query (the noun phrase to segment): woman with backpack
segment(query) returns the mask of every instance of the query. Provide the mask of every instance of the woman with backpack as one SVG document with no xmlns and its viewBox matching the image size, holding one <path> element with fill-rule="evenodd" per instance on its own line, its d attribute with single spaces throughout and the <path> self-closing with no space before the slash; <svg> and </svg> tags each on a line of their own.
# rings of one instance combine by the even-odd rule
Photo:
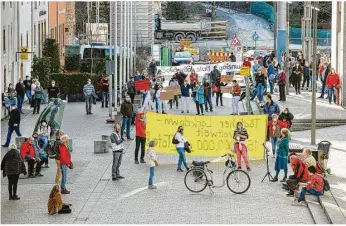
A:
<svg viewBox="0 0 346 226">
<path fill-rule="evenodd" d="M 37 109 L 37 114 L 39 114 L 40 110 L 41 101 L 43 96 L 43 89 L 40 85 L 40 82 L 36 82 L 36 88 L 34 90 L 34 109 L 33 113 L 34 115 Z"/>
<path fill-rule="evenodd" d="M 178 129 L 173 138 L 172 143 L 176 145 L 176 149 L 179 155 L 178 166 L 177 171 L 179 172 L 183 172 L 182 168 L 181 167 L 183 163 L 187 171 L 188 169 L 189 171 L 188 163 L 187 165 L 185 154 L 185 143 L 188 141 L 184 138 L 183 134 L 183 130 L 184 130 L 183 126 L 179 126 Z"/>
</svg>

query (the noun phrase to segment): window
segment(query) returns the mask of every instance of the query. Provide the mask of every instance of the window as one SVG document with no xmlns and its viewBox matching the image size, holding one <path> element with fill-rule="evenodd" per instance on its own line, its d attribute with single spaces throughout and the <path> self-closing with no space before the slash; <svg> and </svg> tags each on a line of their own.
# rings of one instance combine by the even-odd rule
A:
<svg viewBox="0 0 346 226">
<path fill-rule="evenodd" d="M 10 32 L 11 32 L 10 36 L 10 40 L 11 44 L 10 43 L 10 48 L 12 51 L 13 37 L 13 31 L 12 24 L 11 22 L 10 28 Z"/>
<path fill-rule="evenodd" d="M 33 33 L 34 38 L 33 36 L 34 39 L 33 42 L 35 46 L 36 44 L 36 25 L 34 25 L 34 31 L 33 29 L 34 35 Z"/>
<path fill-rule="evenodd" d="M 46 35 L 46 22 L 44 19 L 44 23 L 43 34 L 43 39 L 45 40 L 47 38 Z"/>
<path fill-rule="evenodd" d="M 25 2 L 21 1 L 21 5 L 23 5 L 23 3 Z"/>
<path fill-rule="evenodd" d="M 28 31 L 26 34 L 26 45 L 28 48 L 29 44 L 29 40 Z"/>
<path fill-rule="evenodd" d="M 7 81 L 5 80 L 7 80 L 6 77 L 7 77 L 6 74 L 6 65 L 4 65 L 4 72 L 3 70 L 4 74 L 3 72 L 4 80 L 3 85 L 4 83 L 4 89 L 3 90 L 5 91 L 7 87 L 6 86 Z"/>
<path fill-rule="evenodd" d="M 5 4 L 7 3 L 3 2 L 2 3 L 2 9 L 5 10 Z"/>
<path fill-rule="evenodd" d="M 20 46 L 23 46 L 23 38 L 21 33 L 20 45 L 21 44 Z"/>
<path fill-rule="evenodd" d="M 3 43 L 3 53 L 6 53 L 6 28 L 4 28 L 3 31 L 3 41 L 2 39 Z"/>
<path fill-rule="evenodd" d="M 37 2 L 35 0 L 34 5 L 34 9 L 37 9 Z"/>
<path fill-rule="evenodd" d="M 40 0 L 39 2 L 39 7 L 40 5 Z"/>
<path fill-rule="evenodd" d="M 9 4 L 10 4 L 10 8 L 12 8 L 12 1 L 10 1 Z"/>
</svg>

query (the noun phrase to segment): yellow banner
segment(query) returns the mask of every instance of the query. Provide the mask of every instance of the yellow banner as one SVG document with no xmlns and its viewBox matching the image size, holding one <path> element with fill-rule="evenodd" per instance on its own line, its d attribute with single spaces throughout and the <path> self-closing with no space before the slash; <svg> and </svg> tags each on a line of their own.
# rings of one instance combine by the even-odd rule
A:
<svg viewBox="0 0 346 226">
<path fill-rule="evenodd" d="M 189 52 L 193 55 L 199 55 L 199 49 L 194 47 L 184 47 L 184 52 Z"/>
<path fill-rule="evenodd" d="M 21 49 L 22 54 L 21 52 L 20 55 L 20 60 L 26 61 L 29 60 L 29 54 L 24 52 L 28 52 L 28 47 L 22 46 Z"/>
<path fill-rule="evenodd" d="M 150 112 L 146 112 L 147 123 L 146 132 L 148 141 L 152 139 L 157 141 L 157 145 L 155 151 L 159 153 L 176 154 L 176 148 L 174 144 L 172 144 L 172 138 L 180 125 L 184 126 L 184 137 L 192 144 L 192 153 L 189 155 L 202 156 L 220 156 L 226 153 L 230 153 L 231 148 L 234 142 L 233 135 L 237 122 L 241 121 L 248 132 L 249 136 L 247 143 L 249 158 L 254 159 L 264 159 L 264 149 L 262 145 L 266 141 L 267 121 L 267 115 L 261 115 L 227 116 L 191 116 L 164 114 L 158 114 Z"/>
</svg>

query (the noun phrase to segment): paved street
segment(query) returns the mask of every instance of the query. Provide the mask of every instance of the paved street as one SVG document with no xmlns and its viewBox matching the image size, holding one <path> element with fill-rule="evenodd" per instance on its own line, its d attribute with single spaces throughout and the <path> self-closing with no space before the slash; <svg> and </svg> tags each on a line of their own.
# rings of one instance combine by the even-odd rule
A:
<svg viewBox="0 0 346 226">
<path fill-rule="evenodd" d="M 72 214 L 60 216 L 48 216 L 47 211 L 47 203 L 49 194 L 54 182 L 56 167 L 52 162 L 49 169 L 42 169 L 44 177 L 32 179 L 19 179 L 19 195 L 22 199 L 18 202 L 8 201 L 7 186 L 7 179 L 3 178 L 1 196 L 2 223 L 162 223 L 289 223 L 314 223 L 307 208 L 290 206 L 292 199 L 286 197 L 279 183 L 260 182 L 265 174 L 265 166 L 264 161 L 251 162 L 252 168 L 250 174 L 252 181 L 249 191 L 242 195 L 234 195 L 225 187 L 221 189 L 215 189 L 215 196 L 211 196 L 207 189 L 201 194 L 192 194 L 185 188 L 183 180 L 185 174 L 176 172 L 176 166 L 177 156 L 158 155 L 160 165 L 157 169 L 155 179 L 158 189 L 154 191 L 147 190 L 148 170 L 147 165 L 134 165 L 133 160 L 134 142 L 126 142 L 126 152 L 120 172 L 127 178 L 122 181 L 112 181 L 110 171 L 112 157 L 110 153 L 94 155 L 93 150 L 93 141 L 101 138 L 101 134 L 107 134 L 111 132 L 112 126 L 104 123 L 108 115 L 106 109 L 101 109 L 99 104 L 95 107 L 94 114 L 90 116 L 85 115 L 84 103 L 69 103 L 65 109 L 62 129 L 73 138 L 74 148 L 72 158 L 76 168 L 68 171 L 67 188 L 71 191 L 71 195 L 63 195 L 63 201 L 73 204 Z M 37 117 L 27 113 L 21 125 L 22 133 L 28 136 L 32 131 L 32 127 Z M 210 165 L 216 175 L 220 175 L 224 166 L 223 162 Z M 6 122 L 2 122 L 2 138 L 6 133 Z M 225 115 L 231 109 L 224 107 Z M 0 154 L 4 155 L 7 149 L 2 149 Z M 271 170 L 273 167 L 273 161 L 270 157 Z M 209 158 L 196 157 L 196 160 Z M 194 159 L 188 157 L 189 163 Z M 193 110 L 191 114 L 196 114 Z"/>
</svg>

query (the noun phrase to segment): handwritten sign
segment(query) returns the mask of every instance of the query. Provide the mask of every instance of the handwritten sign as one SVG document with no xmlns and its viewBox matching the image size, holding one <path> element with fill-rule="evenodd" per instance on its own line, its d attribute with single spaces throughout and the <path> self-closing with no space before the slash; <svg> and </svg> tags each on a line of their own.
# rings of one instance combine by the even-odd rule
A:
<svg viewBox="0 0 346 226">
<path fill-rule="evenodd" d="M 180 86 L 169 86 L 164 89 L 167 91 L 171 91 L 175 94 L 173 95 L 181 95 L 181 90 Z"/>
<path fill-rule="evenodd" d="M 240 75 L 245 76 L 249 76 L 250 74 L 250 69 L 251 68 L 247 67 L 242 66 L 240 69 Z"/>
<path fill-rule="evenodd" d="M 163 153 L 172 154 L 176 155 L 176 146 L 172 143 L 172 139 L 179 125 L 184 127 L 184 136 L 191 144 L 193 148 L 191 155 L 200 156 L 220 156 L 226 153 L 229 153 L 234 142 L 233 137 L 234 131 L 236 128 L 237 122 L 242 122 L 245 129 L 248 131 L 249 137 L 246 142 L 247 144 L 249 157 L 252 159 L 264 159 L 264 149 L 262 145 L 266 141 L 267 119 L 267 115 L 253 115 L 231 116 L 193 116 L 162 114 L 156 114 L 148 111 L 146 114 L 147 121 L 146 134 L 147 140 L 156 140 L 156 152 Z"/>
<path fill-rule="evenodd" d="M 174 98 L 175 92 L 176 91 L 164 91 L 166 92 L 161 92 L 160 95 L 160 100 L 170 100 Z"/>
<path fill-rule="evenodd" d="M 232 89 L 232 87 L 230 86 L 221 86 L 221 93 L 231 93 Z"/>
<path fill-rule="evenodd" d="M 223 82 L 227 82 L 225 83 L 232 82 L 233 78 L 233 76 L 229 75 L 221 75 L 220 81 Z"/>
</svg>

